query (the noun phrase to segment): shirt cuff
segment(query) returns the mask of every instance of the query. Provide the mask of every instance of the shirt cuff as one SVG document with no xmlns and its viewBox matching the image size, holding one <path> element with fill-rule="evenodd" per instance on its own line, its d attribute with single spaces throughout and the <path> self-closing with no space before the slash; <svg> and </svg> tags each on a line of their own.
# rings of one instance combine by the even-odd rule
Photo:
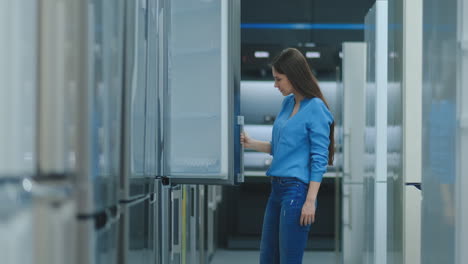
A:
<svg viewBox="0 0 468 264">
<path fill-rule="evenodd" d="M 325 173 L 319 172 L 314 172 L 316 173 L 311 173 L 310 180 L 308 181 L 321 182 L 323 178 L 323 174 Z"/>
</svg>

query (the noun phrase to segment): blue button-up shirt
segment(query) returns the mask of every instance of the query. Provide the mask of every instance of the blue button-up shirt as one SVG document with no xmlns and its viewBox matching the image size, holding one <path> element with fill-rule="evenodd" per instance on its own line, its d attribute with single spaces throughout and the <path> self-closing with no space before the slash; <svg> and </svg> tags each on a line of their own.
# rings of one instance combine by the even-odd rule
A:
<svg viewBox="0 0 468 264">
<path fill-rule="evenodd" d="M 290 117 L 295 105 L 295 96 L 292 94 L 285 97 L 283 101 L 282 108 L 275 121 L 273 127 L 271 146 L 271 154 L 273 158 L 270 168 L 266 172 L 267 176 L 288 177 L 295 177 L 306 183 L 312 181 L 321 182 L 323 175 L 327 171 L 330 127 L 333 121 L 333 117 L 323 101 L 318 98 L 309 99 L 305 98 L 301 101 L 299 110 L 294 116 Z"/>
</svg>

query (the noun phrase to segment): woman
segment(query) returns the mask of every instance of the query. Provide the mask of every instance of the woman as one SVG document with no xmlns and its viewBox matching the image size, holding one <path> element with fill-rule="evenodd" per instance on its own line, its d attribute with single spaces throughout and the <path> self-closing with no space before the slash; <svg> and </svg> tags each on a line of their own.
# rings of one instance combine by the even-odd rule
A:
<svg viewBox="0 0 468 264">
<path fill-rule="evenodd" d="M 271 177 L 272 190 L 266 208 L 263 225 L 261 245 L 260 264 L 270 264 L 279 263 L 284 264 L 301 263 L 311 224 L 315 221 L 316 199 L 322 178 L 329 164 L 333 164 L 334 146 L 334 124 L 333 117 L 324 98 L 316 80 L 311 71 L 304 56 L 297 49 L 289 48 L 282 51 L 272 62 L 272 70 L 276 88 L 285 96 L 282 104 L 282 108 L 274 123 L 271 142 L 260 141 L 250 138 L 245 132 L 241 136 L 241 142 L 245 147 L 262 152 L 270 153 L 273 157 L 272 163 L 266 174 Z"/>
</svg>

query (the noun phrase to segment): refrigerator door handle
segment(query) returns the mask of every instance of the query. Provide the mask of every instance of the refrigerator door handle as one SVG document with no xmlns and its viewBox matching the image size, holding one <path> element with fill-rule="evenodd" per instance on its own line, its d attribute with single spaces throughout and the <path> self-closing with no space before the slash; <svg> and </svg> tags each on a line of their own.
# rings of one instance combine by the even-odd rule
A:
<svg viewBox="0 0 468 264">
<path fill-rule="evenodd" d="M 239 164 L 240 168 L 239 167 L 240 171 L 237 176 L 237 182 L 239 183 L 243 183 L 244 181 L 244 152 L 245 148 L 243 144 L 241 144 L 240 147 L 240 160 Z M 244 116 L 238 116 L 237 119 L 237 123 L 240 127 L 240 133 L 244 133 Z"/>
<path fill-rule="evenodd" d="M 174 260 L 174 256 L 181 253 L 181 236 L 180 238 L 181 232 L 180 233 L 181 222 L 180 205 L 181 195 L 180 190 L 173 190 L 171 193 L 171 205 L 172 203 L 171 210 L 172 210 L 171 215 L 171 222 L 172 220 L 171 228 L 172 226 L 171 235 L 172 239 L 171 260 Z"/>
<path fill-rule="evenodd" d="M 352 195 L 352 191 L 350 191 L 348 195 L 348 226 L 351 231 L 353 228 L 353 212 L 352 207 L 353 209 Z"/>
<path fill-rule="evenodd" d="M 352 180 L 351 171 L 351 150 L 351 133 L 350 128 L 346 127 L 344 128 L 343 139 L 343 179 L 346 183 L 347 180 Z"/>
</svg>

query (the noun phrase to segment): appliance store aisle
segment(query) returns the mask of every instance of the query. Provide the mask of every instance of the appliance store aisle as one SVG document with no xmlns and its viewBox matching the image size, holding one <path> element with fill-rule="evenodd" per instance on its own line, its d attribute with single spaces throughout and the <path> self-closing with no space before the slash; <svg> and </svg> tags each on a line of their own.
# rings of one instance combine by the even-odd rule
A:
<svg viewBox="0 0 468 264">
<path fill-rule="evenodd" d="M 220 250 L 218 249 L 215 254 L 210 264 L 236 264 L 240 263 L 247 264 L 258 264 L 260 251 L 252 251 L 230 250 Z M 319 263 L 322 264 L 336 264 L 335 253 L 332 251 L 326 251 L 328 252 L 320 251 L 306 251 L 304 255 L 303 262 L 305 264 Z"/>
</svg>

